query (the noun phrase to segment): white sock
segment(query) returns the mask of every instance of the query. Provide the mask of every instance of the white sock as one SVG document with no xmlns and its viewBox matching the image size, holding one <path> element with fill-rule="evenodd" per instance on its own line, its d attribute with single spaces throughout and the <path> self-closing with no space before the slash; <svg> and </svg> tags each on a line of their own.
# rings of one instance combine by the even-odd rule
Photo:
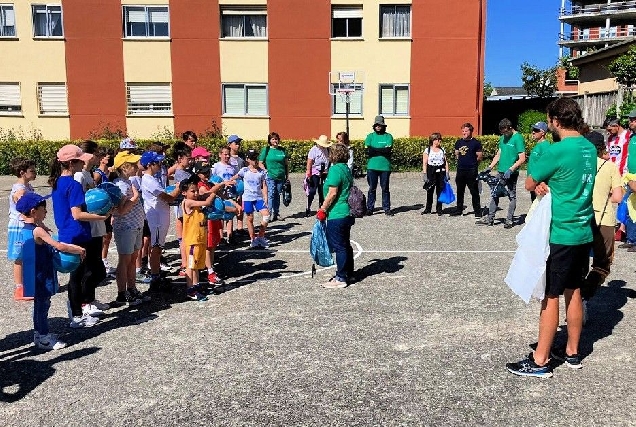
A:
<svg viewBox="0 0 636 427">
<path fill-rule="evenodd" d="M 207 269 L 208 273 L 209 274 L 210 274 L 214 273 L 214 269 L 213 268 L 209 268 Z"/>
</svg>

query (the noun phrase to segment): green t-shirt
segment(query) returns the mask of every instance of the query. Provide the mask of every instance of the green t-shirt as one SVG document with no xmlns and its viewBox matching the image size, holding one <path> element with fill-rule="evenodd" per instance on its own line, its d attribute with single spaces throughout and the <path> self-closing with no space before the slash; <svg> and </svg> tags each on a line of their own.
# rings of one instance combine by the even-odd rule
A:
<svg viewBox="0 0 636 427">
<path fill-rule="evenodd" d="M 374 132 L 368 134 L 365 140 L 365 147 L 380 148 L 385 148 L 392 147 L 393 143 L 393 138 L 390 133 L 378 134 Z M 388 157 L 382 156 L 373 156 L 368 159 L 367 165 L 367 169 L 379 171 L 391 171 L 391 163 Z"/>
<path fill-rule="evenodd" d="M 594 215 L 592 202 L 597 163 L 597 153 L 595 147 L 583 136 L 565 138 L 560 142 L 550 145 L 544 153 L 533 166 L 532 178 L 537 182 L 546 182 L 550 189 L 552 200 L 552 218 L 550 230 L 550 243 L 565 245 L 577 245 L 592 242 L 591 221 Z"/>
<path fill-rule="evenodd" d="M 285 160 L 287 157 L 285 150 L 281 146 L 275 147 L 272 146 L 268 151 L 266 146 L 261 151 L 259 157 L 259 161 L 264 163 L 268 173 L 268 177 L 275 180 L 286 180 L 285 164 Z"/>
<path fill-rule="evenodd" d="M 519 158 L 519 154 L 525 152 L 525 145 L 523 137 L 520 133 L 516 132 L 509 137 L 502 135 L 499 140 L 499 148 L 501 151 L 500 158 L 498 164 L 498 172 L 506 172 Z"/>
<path fill-rule="evenodd" d="M 550 142 L 547 140 L 545 140 L 535 145 L 531 152 L 528 160 L 527 173 L 529 175 L 531 175 L 533 166 L 541 155 L 545 152 L 550 145 Z"/>
<path fill-rule="evenodd" d="M 348 217 L 350 214 L 350 210 L 348 202 L 348 198 L 350 193 L 350 189 L 353 183 L 353 178 L 350 170 L 345 163 L 338 163 L 331 166 L 326 177 L 323 190 L 324 197 L 326 198 L 330 187 L 337 187 L 338 191 L 336 200 L 329 208 L 327 212 L 327 219 L 340 219 Z"/>
<path fill-rule="evenodd" d="M 636 173 L 636 155 L 629 155 L 636 152 L 636 133 L 633 133 L 630 137 L 627 150 L 627 168 L 629 173 Z"/>
</svg>

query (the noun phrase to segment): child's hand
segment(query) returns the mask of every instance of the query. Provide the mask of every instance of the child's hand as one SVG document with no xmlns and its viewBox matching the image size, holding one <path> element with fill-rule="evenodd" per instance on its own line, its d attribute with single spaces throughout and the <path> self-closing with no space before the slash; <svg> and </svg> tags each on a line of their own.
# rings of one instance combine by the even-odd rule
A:
<svg viewBox="0 0 636 427">
<path fill-rule="evenodd" d="M 232 179 L 224 181 L 224 184 L 227 186 L 235 185 L 236 184 L 236 180 Z"/>
</svg>

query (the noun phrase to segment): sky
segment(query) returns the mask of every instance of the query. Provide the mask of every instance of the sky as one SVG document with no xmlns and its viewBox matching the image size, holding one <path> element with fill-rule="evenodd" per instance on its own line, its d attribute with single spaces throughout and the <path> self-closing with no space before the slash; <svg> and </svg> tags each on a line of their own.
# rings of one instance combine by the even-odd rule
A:
<svg viewBox="0 0 636 427">
<path fill-rule="evenodd" d="M 558 18 L 561 0 L 487 0 L 485 67 L 485 80 L 496 87 L 522 85 L 520 66 L 525 61 L 542 69 L 548 68 L 556 64 L 559 54 L 558 40 L 560 29 L 560 22 Z"/>
</svg>

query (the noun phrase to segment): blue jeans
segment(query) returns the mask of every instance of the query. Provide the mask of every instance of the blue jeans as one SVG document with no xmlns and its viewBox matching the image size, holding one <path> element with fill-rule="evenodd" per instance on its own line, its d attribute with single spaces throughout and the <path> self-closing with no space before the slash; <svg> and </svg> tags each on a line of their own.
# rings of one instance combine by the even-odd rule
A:
<svg viewBox="0 0 636 427">
<path fill-rule="evenodd" d="M 51 304 L 51 294 L 44 284 L 40 284 L 36 282 L 35 288 L 33 312 L 33 316 L 34 330 L 41 335 L 45 335 L 49 333 L 48 314 Z"/>
<path fill-rule="evenodd" d="M 625 221 L 626 241 L 627 243 L 632 244 L 636 244 L 636 223 L 628 216 L 627 220 Z"/>
<path fill-rule="evenodd" d="M 367 181 L 369 185 L 367 200 L 367 210 L 373 211 L 376 199 L 376 191 L 379 179 L 382 192 L 382 207 L 385 212 L 390 211 L 391 204 L 390 201 L 390 194 L 389 185 L 390 171 L 379 171 L 368 169 L 367 172 Z"/>
<path fill-rule="evenodd" d="M 327 220 L 327 228 L 326 232 L 328 241 L 331 248 L 335 253 L 336 257 L 336 280 L 346 282 L 352 277 L 354 269 L 353 249 L 350 240 L 350 236 L 351 228 L 355 222 L 355 218 L 350 217 Z"/>
<path fill-rule="evenodd" d="M 267 177 L 266 181 L 268 193 L 268 207 L 270 215 L 278 215 L 280 206 L 280 200 L 284 183 L 285 183 L 285 179 L 279 180 L 275 180 Z"/>
</svg>

